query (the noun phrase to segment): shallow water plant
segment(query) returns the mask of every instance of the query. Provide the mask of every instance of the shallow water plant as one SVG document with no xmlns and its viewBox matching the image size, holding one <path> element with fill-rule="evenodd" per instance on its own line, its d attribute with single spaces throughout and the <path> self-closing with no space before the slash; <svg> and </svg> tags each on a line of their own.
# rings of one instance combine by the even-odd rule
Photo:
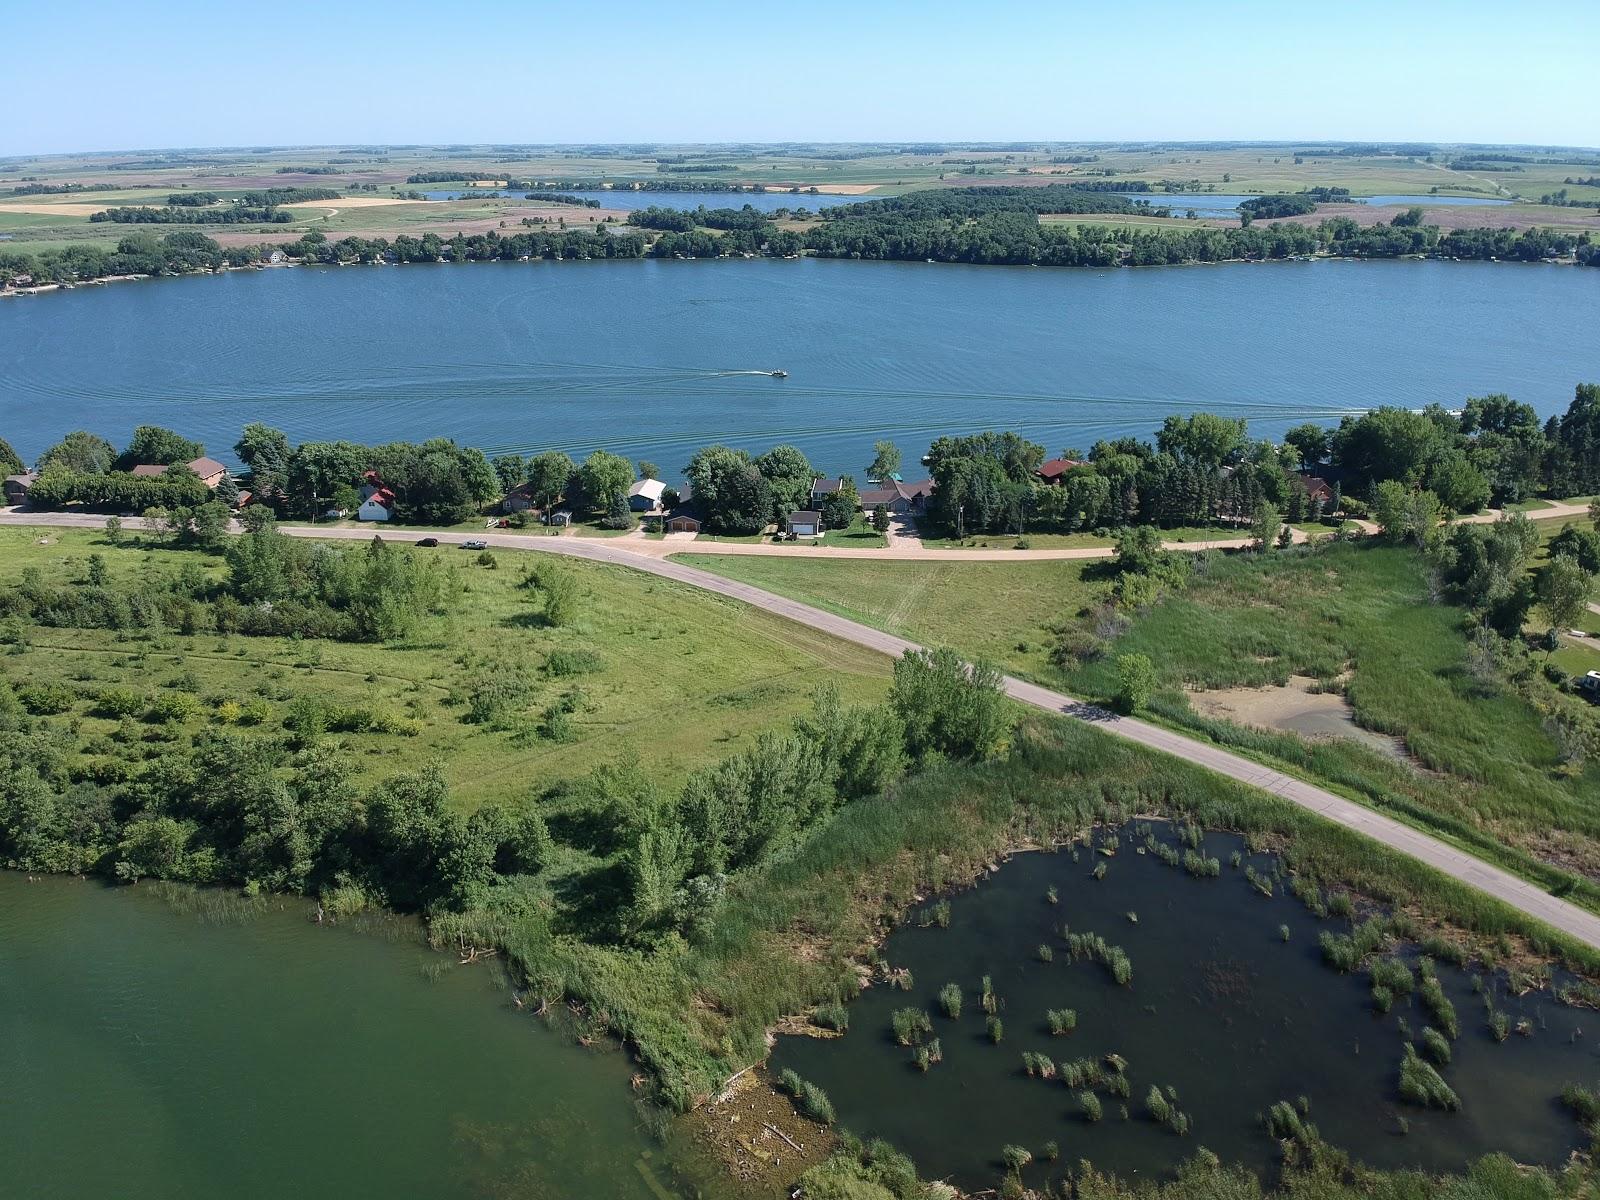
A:
<svg viewBox="0 0 1600 1200">
<path fill-rule="evenodd" d="M 836 1122 L 835 1110 L 826 1092 L 815 1085 L 808 1082 L 803 1085 L 803 1089 L 800 1099 L 800 1108 L 804 1115 L 822 1125 L 831 1126 Z"/>
<path fill-rule="evenodd" d="M 1086 1120 L 1092 1123 L 1100 1121 L 1103 1115 L 1102 1105 L 1100 1099 L 1093 1091 L 1085 1090 L 1077 1094 L 1080 1108 Z"/>
<path fill-rule="evenodd" d="M 1049 963 L 1053 961 L 1053 949 L 1049 944 L 1041 943 L 1036 949 L 1036 955 L 1040 962 L 1045 963 Z"/>
<path fill-rule="evenodd" d="M 1449 1039 L 1431 1027 L 1425 1027 L 1422 1033 L 1423 1051 L 1434 1063 L 1441 1066 L 1448 1065 L 1452 1059 L 1452 1051 Z"/>
<path fill-rule="evenodd" d="M 942 1010 L 947 1017 L 953 1019 L 959 1018 L 961 1012 L 963 999 L 962 993 L 958 984 L 951 982 L 943 986 L 939 993 L 939 1001 Z"/>
<path fill-rule="evenodd" d="M 1077 1022 L 1077 1015 L 1074 1009 L 1053 1009 L 1046 1012 L 1046 1021 L 1052 1036 L 1059 1036 L 1069 1034 L 1075 1030 Z"/>
<path fill-rule="evenodd" d="M 1447 1037 L 1454 1039 L 1459 1036 L 1460 1030 L 1459 1020 L 1453 1004 L 1445 994 L 1439 981 L 1436 976 L 1429 975 L 1424 977 L 1419 988 L 1419 996 L 1436 1023 Z"/>
<path fill-rule="evenodd" d="M 814 1023 L 822 1028 L 842 1033 L 848 1030 L 848 1008 L 844 1005 L 836 1002 L 819 1006 L 813 1016 Z"/>
<path fill-rule="evenodd" d="M 1002 1020 L 996 1016 L 990 1016 L 986 1022 L 986 1029 L 987 1035 L 992 1043 L 998 1044 L 1003 1040 L 1004 1030 Z"/>
<path fill-rule="evenodd" d="M 1001 1158 L 1008 1169 L 1017 1172 L 1032 1162 L 1033 1156 L 1026 1148 L 1012 1144 L 1008 1144 L 1001 1150 Z"/>
<path fill-rule="evenodd" d="M 1399 1091 L 1403 1099 L 1418 1106 L 1439 1108 L 1448 1112 L 1460 1109 L 1460 1099 L 1434 1068 L 1419 1057 L 1409 1041 L 1405 1046 L 1400 1070 Z"/>
<path fill-rule="evenodd" d="M 919 1008 L 905 1007 L 894 1011 L 891 1021 L 894 1036 L 899 1045 L 908 1046 L 920 1044 L 932 1031 L 932 1022 L 925 1011 Z"/>
</svg>

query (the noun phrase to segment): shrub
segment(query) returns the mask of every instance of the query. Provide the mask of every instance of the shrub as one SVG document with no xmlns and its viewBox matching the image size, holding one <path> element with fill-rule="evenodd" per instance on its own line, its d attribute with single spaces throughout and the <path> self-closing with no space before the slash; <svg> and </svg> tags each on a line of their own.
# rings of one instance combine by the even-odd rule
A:
<svg viewBox="0 0 1600 1200">
<path fill-rule="evenodd" d="M 550 652 L 542 663 L 542 668 L 546 674 L 552 677 L 563 677 L 601 672 L 606 668 L 606 662 L 598 653 L 584 649 L 558 649 Z"/>
<path fill-rule="evenodd" d="M 198 713 L 201 707 L 200 702 L 195 696 L 186 692 L 167 692 L 157 697 L 150 705 L 150 715 L 153 720 L 166 724 L 175 724 L 183 722 Z"/>
<path fill-rule="evenodd" d="M 29 683 L 18 686 L 15 690 L 17 698 L 28 712 L 37 716 L 59 715 L 72 708 L 76 700 L 75 692 L 60 683 L 41 683 Z"/>
<path fill-rule="evenodd" d="M 97 714 L 112 719 L 134 716 L 144 711 L 148 703 L 147 697 L 138 692 L 128 689 L 109 687 L 102 690 L 96 699 L 94 709 Z"/>
<path fill-rule="evenodd" d="M 1154 665 L 1147 655 L 1136 653 L 1118 655 L 1116 662 L 1118 685 L 1115 699 L 1119 711 L 1129 714 L 1139 712 L 1148 706 L 1156 685 L 1156 673 Z"/>
<path fill-rule="evenodd" d="M 952 982 L 947 984 L 940 990 L 939 997 L 940 1005 L 946 1016 L 952 1019 L 959 1018 L 962 1006 L 962 993 L 958 984 Z"/>
</svg>

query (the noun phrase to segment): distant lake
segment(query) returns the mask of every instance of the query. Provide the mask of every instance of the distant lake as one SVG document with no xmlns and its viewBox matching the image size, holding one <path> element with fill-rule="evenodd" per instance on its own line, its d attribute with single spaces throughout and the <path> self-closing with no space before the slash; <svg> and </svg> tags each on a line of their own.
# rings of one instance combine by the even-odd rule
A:
<svg viewBox="0 0 1600 1200">
<path fill-rule="evenodd" d="M 1375 404 L 1459 406 L 1467 397 L 1505 391 L 1547 416 L 1565 409 L 1578 381 L 1599 381 L 1600 270 L 1545 265 L 1334 261 L 1093 270 L 800 260 L 492 263 L 295 269 L 152 280 L 0 300 L 0 432 L 29 461 L 70 429 L 92 429 L 123 445 L 139 422 L 182 429 L 225 461 L 243 423 L 259 419 L 298 439 L 349 438 L 365 442 L 447 436 L 496 454 L 558 448 L 580 457 L 599 447 L 654 461 L 675 476 L 695 448 L 715 440 L 757 449 L 794 441 L 825 471 L 862 471 L 875 438 L 894 438 L 912 462 L 937 435 L 993 428 L 1018 429 L 1053 452 L 1129 432 L 1148 436 L 1167 414 L 1202 409 L 1248 417 L 1252 434 L 1271 437 L 1308 418 L 1330 423 Z"/>
<path fill-rule="evenodd" d="M 871 197 L 820 194 L 777 192 L 753 193 L 723 192 L 638 191 L 627 189 L 578 190 L 570 191 L 557 189 L 560 194 L 595 200 L 603 207 L 612 210 L 633 211 L 653 206 L 662 208 L 693 209 L 702 205 L 708 208 L 738 208 L 747 204 L 761 212 L 771 212 L 781 208 L 793 209 L 804 207 L 813 211 L 860 201 Z M 423 196 L 429 200 L 452 200 L 484 195 L 484 189 L 423 191 Z M 505 190 L 502 195 L 515 198 L 540 198 L 540 194 Z"/>
<path fill-rule="evenodd" d="M 1170 207 L 1175 215 L 1182 216 L 1192 209 L 1201 218 L 1232 218 L 1237 216 L 1237 206 L 1246 200 L 1255 199 L 1257 195 L 1230 195 L 1206 193 L 1167 194 L 1154 192 L 1146 193 L 1121 193 L 1133 201 L 1147 201 L 1154 207 Z M 1356 197 L 1346 202 L 1361 203 L 1375 206 L 1392 205 L 1416 205 L 1437 207 L 1488 206 L 1508 204 L 1509 200 L 1474 197 L 1420 195 L 1382 195 L 1367 197 Z"/>
</svg>

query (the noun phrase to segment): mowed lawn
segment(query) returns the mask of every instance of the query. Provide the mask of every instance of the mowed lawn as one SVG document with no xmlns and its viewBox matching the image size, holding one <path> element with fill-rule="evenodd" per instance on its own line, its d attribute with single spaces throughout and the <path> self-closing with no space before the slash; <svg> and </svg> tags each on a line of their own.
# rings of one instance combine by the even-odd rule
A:
<svg viewBox="0 0 1600 1200">
<path fill-rule="evenodd" d="M 810 603 L 818 607 L 930 645 L 956 648 L 968 656 L 990 660 L 1016 673 L 1048 678 L 1052 628 L 1105 596 L 1107 585 L 1084 578 L 1096 563 L 1073 561 L 994 563 L 871 561 L 769 556 L 712 556 L 696 554 L 677 556 L 679 561 Z"/>
<path fill-rule="evenodd" d="M 203 700 L 203 712 L 189 722 L 194 733 L 226 701 L 266 700 L 273 712 L 262 728 L 276 729 L 293 698 L 310 694 L 341 708 L 361 706 L 406 717 L 407 733 L 339 733 L 371 779 L 440 761 L 458 799 L 469 806 L 496 796 L 516 796 L 634 753 L 669 788 L 695 769 L 741 748 L 763 730 L 782 727 L 807 710 L 817 687 L 836 683 L 848 702 L 873 703 L 886 695 L 891 663 L 883 657 L 725 599 L 620 568 L 562 560 L 581 585 L 580 615 L 572 628 L 546 628 L 519 583 L 524 555 L 501 550 L 494 570 L 478 565 L 471 553 L 445 547 L 414 552 L 448 556 L 459 591 L 445 615 L 431 618 L 418 636 L 403 644 L 373 645 L 166 631 L 153 633 L 0 624 L 9 645 L 0 648 L 0 677 L 13 682 L 68 682 L 84 694 L 71 719 L 82 741 L 111 733 L 117 722 L 90 715 L 92 693 L 102 687 L 132 688 L 157 697 L 166 687 L 191 691 Z M 196 552 L 109 545 L 95 532 L 0 529 L 0 584 L 14 585 L 30 567 L 52 581 L 86 579 L 90 553 L 101 553 L 111 581 L 131 582 L 151 571 L 169 575 L 188 568 L 221 579 L 223 559 Z M 536 694 L 508 730 L 466 723 L 466 700 L 477 672 L 505 660 L 520 663 L 538 679 Z M 553 741 L 538 731 L 542 711 L 571 694 L 575 701 L 572 741 Z M 592 671 L 559 676 L 543 665 L 553 650 L 590 651 Z"/>
</svg>

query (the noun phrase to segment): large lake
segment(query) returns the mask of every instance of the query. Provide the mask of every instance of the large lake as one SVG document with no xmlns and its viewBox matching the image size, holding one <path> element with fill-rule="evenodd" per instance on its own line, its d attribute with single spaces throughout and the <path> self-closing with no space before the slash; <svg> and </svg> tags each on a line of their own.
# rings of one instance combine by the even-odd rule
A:
<svg viewBox="0 0 1600 1200">
<path fill-rule="evenodd" d="M 1467 396 L 1506 391 L 1548 415 L 1564 409 L 1577 382 L 1600 378 L 1600 271 L 1546 265 L 1324 261 L 1095 271 L 799 260 L 481 264 L 287 269 L 109 285 L 0 301 L 0 432 L 29 460 L 68 430 L 88 427 L 122 444 L 135 424 L 152 421 L 188 432 L 224 458 L 246 421 L 268 421 L 297 439 L 343 437 L 366 441 L 446 435 L 495 453 L 560 448 L 579 456 L 601 445 L 678 471 L 695 448 L 714 439 L 757 448 L 792 440 L 823 470 L 861 471 L 876 437 L 896 438 L 909 458 L 940 434 L 993 427 L 1018 429 L 1053 452 L 1129 431 L 1147 435 L 1166 414 L 1203 408 L 1249 417 L 1253 433 L 1271 436 L 1308 417 L 1329 422 L 1376 404 L 1459 406 Z"/>
<path fill-rule="evenodd" d="M 220 896 L 200 896 L 202 912 L 176 910 L 151 886 L 117 888 L 59 877 L 35 879 L 0 870 L 0 1154 L 7 1197 L 120 1197 L 126 1200 L 327 1200 L 383 1196 L 459 1200 L 601 1196 L 627 1200 L 671 1200 L 679 1194 L 668 1156 L 639 1126 L 624 1055 L 583 1049 L 515 1009 L 489 967 L 465 967 L 412 941 L 311 924 L 305 901 L 274 897 L 253 915 L 220 924 L 212 911 Z"/>
</svg>

